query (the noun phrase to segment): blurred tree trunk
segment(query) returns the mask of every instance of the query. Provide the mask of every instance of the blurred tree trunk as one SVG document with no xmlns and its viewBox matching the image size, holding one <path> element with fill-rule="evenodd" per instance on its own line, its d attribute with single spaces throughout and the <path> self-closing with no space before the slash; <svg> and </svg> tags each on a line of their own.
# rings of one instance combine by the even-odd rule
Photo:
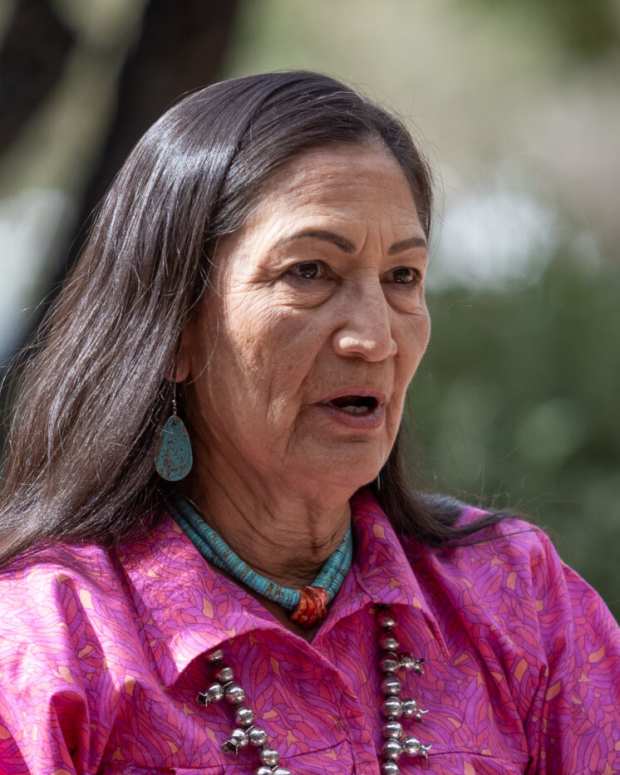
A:
<svg viewBox="0 0 620 775">
<path fill-rule="evenodd" d="M 92 212 L 133 146 L 148 127 L 185 92 L 207 85 L 217 79 L 230 40 L 238 4 L 236 0 L 147 0 L 139 34 L 130 49 L 119 74 L 116 106 L 79 203 L 75 229 L 56 255 L 50 256 L 49 291 L 23 339 L 29 340 L 56 294 L 66 274 L 76 259 Z M 52 0 L 18 0 L 0 52 L 0 154 L 16 136 L 62 75 L 63 68 L 76 37 L 54 13 Z"/>
<path fill-rule="evenodd" d="M 48 256 L 52 265 L 46 299 L 38 306 L 22 339 L 22 345 L 32 340 L 34 332 L 59 290 L 66 274 L 76 260 L 90 215 L 133 146 L 148 127 L 185 92 L 207 85 L 217 79 L 231 35 L 238 5 L 237 0 L 148 0 L 145 6 L 140 32 L 130 50 L 119 75 L 116 106 L 83 193 L 73 231 L 56 255 Z M 18 0 L 9 23 L 0 51 L 0 156 L 15 139 L 62 76 L 64 66 L 77 40 L 76 36 L 54 12 L 51 0 Z M 0 392 L 0 418 L 5 418 L 8 390 Z M 3 434 L 0 428 L 0 448 Z"/>
<path fill-rule="evenodd" d="M 237 8 L 237 0 L 150 0 L 147 4 L 139 37 L 129 53 L 119 78 L 117 107 L 95 169 L 85 190 L 77 223 L 77 237 L 83 235 L 87 220 L 135 143 L 148 127 L 185 92 L 204 86 L 217 79 L 231 35 Z M 74 238 L 65 257 L 60 260 L 58 280 L 77 256 L 81 240 Z"/>
<path fill-rule="evenodd" d="M 0 50 L 0 153 L 12 143 L 52 90 L 61 76 L 68 56 L 76 40 L 76 36 L 59 17 L 47 0 L 18 0 L 10 17 L 3 44 Z"/>
</svg>

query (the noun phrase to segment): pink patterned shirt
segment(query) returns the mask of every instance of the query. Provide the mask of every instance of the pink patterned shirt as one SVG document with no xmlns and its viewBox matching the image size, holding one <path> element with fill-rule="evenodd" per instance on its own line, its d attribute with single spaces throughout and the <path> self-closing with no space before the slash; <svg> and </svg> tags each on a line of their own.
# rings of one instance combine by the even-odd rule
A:
<svg viewBox="0 0 620 775">
<path fill-rule="evenodd" d="M 543 531 L 513 519 L 492 529 L 496 539 L 448 550 L 432 550 L 411 539 L 398 540 L 385 515 L 367 490 L 353 497 L 352 512 L 356 546 L 354 564 L 319 631 L 310 643 L 285 629 L 257 600 L 207 564 L 168 515 L 149 535 L 114 552 L 95 546 L 58 546 L 33 561 L 21 562 L 0 578 L 0 771 L 1 775 L 95 773 L 135 775 L 215 775 L 256 772 L 257 749 L 244 748 L 236 760 L 220 748 L 232 728 L 232 709 L 225 701 L 202 708 L 196 702 L 196 693 L 207 685 L 206 652 L 221 646 L 272 745 L 281 753 L 281 763 L 297 775 L 378 775 L 381 735 L 379 671 L 374 603 L 392 603 L 402 649 L 426 658 L 425 675 L 404 675 L 403 696 L 414 696 L 429 712 L 422 722 L 404 721 L 405 730 L 433 746 L 428 761 L 401 758 L 401 773 L 596 775 L 620 774 L 620 707 L 619 630 L 600 597 L 573 571 L 563 564 Z M 465 509 L 463 520 L 480 514 L 473 509 Z"/>
</svg>

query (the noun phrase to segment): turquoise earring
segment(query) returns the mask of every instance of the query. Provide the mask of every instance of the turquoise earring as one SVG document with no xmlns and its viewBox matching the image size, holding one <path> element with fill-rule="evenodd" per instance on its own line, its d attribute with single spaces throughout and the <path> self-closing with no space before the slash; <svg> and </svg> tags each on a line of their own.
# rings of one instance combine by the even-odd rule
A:
<svg viewBox="0 0 620 775">
<path fill-rule="evenodd" d="M 172 413 L 162 428 L 159 446 L 155 460 L 155 468 L 160 477 L 166 481 L 175 482 L 182 480 L 189 474 L 193 465 L 193 455 L 190 437 L 184 422 L 177 414 L 176 383 L 173 384 Z"/>
</svg>

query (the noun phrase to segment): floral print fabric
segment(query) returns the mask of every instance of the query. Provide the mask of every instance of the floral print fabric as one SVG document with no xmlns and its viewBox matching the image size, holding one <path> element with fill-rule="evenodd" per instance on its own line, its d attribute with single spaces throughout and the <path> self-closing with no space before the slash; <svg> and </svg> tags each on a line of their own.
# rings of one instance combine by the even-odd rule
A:
<svg viewBox="0 0 620 775">
<path fill-rule="evenodd" d="M 402 757 L 402 773 L 571 775 L 620 773 L 620 636 L 616 623 L 598 595 L 560 559 L 544 532 L 520 520 L 509 520 L 455 549 L 432 550 L 411 539 L 399 539 L 372 495 L 364 489 L 352 499 L 355 561 L 322 626 L 310 643 L 285 629 L 252 595 L 207 564 L 169 515 L 145 538 L 128 542 L 114 551 L 95 546 L 59 546 L 17 563 L 0 577 L 0 774 L 213 775 L 256 772 L 257 752 L 246 747 L 236 759 L 220 749 L 232 727 L 231 707 L 223 702 L 202 709 L 195 696 L 209 681 L 206 652 L 221 646 L 271 742 L 281 754 L 281 763 L 297 775 L 380 775 L 377 752 L 381 747 L 380 684 L 374 605 L 392 603 L 402 649 L 426 660 L 424 675 L 405 674 L 403 696 L 414 696 L 429 712 L 421 723 L 404 721 L 405 730 L 433 746 L 427 762 Z M 481 515 L 470 507 L 462 512 L 463 521 Z"/>
</svg>

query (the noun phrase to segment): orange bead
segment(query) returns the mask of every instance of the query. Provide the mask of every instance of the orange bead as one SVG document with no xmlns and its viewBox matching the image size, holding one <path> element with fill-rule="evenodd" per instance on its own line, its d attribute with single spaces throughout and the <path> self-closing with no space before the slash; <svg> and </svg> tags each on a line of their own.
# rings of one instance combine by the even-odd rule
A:
<svg viewBox="0 0 620 775">
<path fill-rule="evenodd" d="M 328 601 L 327 591 L 320 587 L 307 586 L 302 589 L 299 603 L 296 609 L 290 616 L 291 620 L 303 627 L 312 627 L 326 617 Z"/>
</svg>

